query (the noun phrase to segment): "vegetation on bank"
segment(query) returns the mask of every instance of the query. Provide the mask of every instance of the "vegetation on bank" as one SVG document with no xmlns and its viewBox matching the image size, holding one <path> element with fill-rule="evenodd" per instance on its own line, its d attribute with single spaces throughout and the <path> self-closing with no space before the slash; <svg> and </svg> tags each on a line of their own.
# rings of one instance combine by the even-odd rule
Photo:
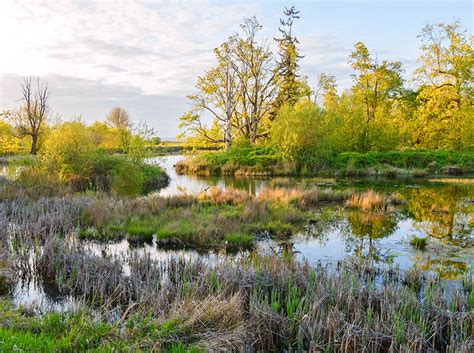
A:
<svg viewBox="0 0 474 353">
<path fill-rule="evenodd" d="M 126 147 L 121 154 L 115 154 L 111 149 L 103 149 L 97 138 L 85 124 L 79 121 L 72 121 L 59 124 L 50 130 L 47 137 L 43 137 L 41 146 L 37 146 L 38 150 L 37 155 L 11 157 L 8 161 L 9 165 L 16 169 L 13 177 L 19 185 L 31 194 L 44 194 L 44 190 L 50 190 L 50 194 L 89 190 L 102 191 L 109 191 L 121 195 L 129 196 L 146 193 L 162 188 L 168 184 L 169 178 L 160 166 L 145 164 L 145 159 L 148 155 L 145 139 L 141 136 L 126 130 L 120 132 Z"/>
<path fill-rule="evenodd" d="M 22 105 L 13 111 L 3 111 L 0 115 L 0 156 L 14 156 L 5 160 L 14 167 L 18 167 L 14 177 L 18 183 L 24 187 L 28 194 L 44 194 L 43 190 L 49 190 L 50 194 L 89 190 L 100 191 L 110 191 L 120 195 L 130 196 L 149 192 L 166 186 L 169 182 L 168 177 L 160 167 L 148 165 L 144 162 L 154 147 L 160 143 L 160 139 L 154 136 L 154 131 L 141 123 L 134 126 L 129 115 L 123 108 L 114 107 L 103 122 L 97 121 L 88 127 L 79 116 L 68 121 L 52 118 L 49 103 L 49 90 L 47 84 L 38 79 L 36 87 L 28 77 L 22 83 Z M 25 155 L 29 150 L 31 156 Z"/>
<path fill-rule="evenodd" d="M 330 156 L 309 158 L 302 161 L 286 161 L 278 153 L 278 149 L 267 147 L 254 148 L 236 148 L 226 152 L 210 152 L 188 157 L 176 164 L 177 173 L 190 174 L 217 175 L 257 175 L 290 176 L 330 175 L 337 176 L 378 176 L 393 177 L 400 176 L 423 177 L 435 175 L 458 175 L 474 173 L 474 152 L 462 152 L 431 150 L 411 150 L 378 152 L 374 151 L 365 153 L 347 152 Z"/>
<path fill-rule="evenodd" d="M 419 37 L 421 42 L 418 66 L 409 85 L 401 63 L 396 61 L 378 60 L 362 42 L 356 43 L 348 61 L 353 70 L 351 87 L 339 91 L 334 76 L 322 72 L 315 87 L 310 84 L 314 79 L 301 75 L 299 62 L 301 57 L 296 27 L 300 12 L 292 7 L 285 10 L 279 30 L 280 37 L 274 38 L 279 52 L 275 53 L 259 37 L 261 26 L 255 18 L 246 19 L 242 25 L 242 31 L 233 35 L 215 50 L 216 65 L 197 79 L 195 92 L 187 97 L 193 106 L 181 119 L 182 136 L 186 138 L 184 143 L 195 148 L 212 146 L 225 150 L 217 153 L 206 153 L 177 164 L 180 173 L 236 175 L 383 175 L 387 176 L 406 175 L 416 177 L 437 174 L 455 175 L 474 172 L 474 114 L 471 102 L 473 75 L 473 54 L 472 39 L 458 21 L 448 24 L 441 23 L 423 26 Z"/>
</svg>

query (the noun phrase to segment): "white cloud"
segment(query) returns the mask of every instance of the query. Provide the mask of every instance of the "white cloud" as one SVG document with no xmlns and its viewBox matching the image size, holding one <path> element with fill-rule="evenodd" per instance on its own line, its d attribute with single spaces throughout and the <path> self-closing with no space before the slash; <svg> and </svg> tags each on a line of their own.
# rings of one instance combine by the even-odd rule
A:
<svg viewBox="0 0 474 353">
<path fill-rule="evenodd" d="M 96 79 L 108 84 L 125 85 L 140 88 L 144 94 L 172 94 L 188 92 L 198 74 L 213 63 L 212 49 L 236 29 L 244 14 L 255 12 L 251 5 L 221 4 L 202 1 L 181 3 L 165 1 L 157 2 L 108 1 L 90 2 L 64 1 L 33 2 L 7 1 L 0 4 L 0 40 L 3 48 L 0 57 L 0 66 L 3 73 L 43 76 L 53 74 L 89 79 Z"/>
</svg>

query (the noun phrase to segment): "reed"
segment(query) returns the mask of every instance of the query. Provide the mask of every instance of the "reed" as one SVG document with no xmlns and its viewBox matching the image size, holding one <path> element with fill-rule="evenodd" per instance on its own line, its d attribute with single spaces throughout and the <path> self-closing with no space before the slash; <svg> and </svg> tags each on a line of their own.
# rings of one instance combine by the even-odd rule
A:
<svg viewBox="0 0 474 353">
<path fill-rule="evenodd" d="M 129 274 L 121 270 L 125 263 L 115 258 L 86 255 L 79 245 L 56 241 L 46 243 L 39 270 L 59 282 L 62 289 L 81 295 L 105 308 L 122 311 L 123 333 L 127 335 L 127 317 L 149 317 L 156 326 L 155 344 L 167 348 L 174 344 L 192 345 L 207 351 L 227 349 L 235 351 L 249 349 L 268 351 L 296 350 L 305 351 L 336 351 L 357 352 L 364 350 L 373 352 L 398 351 L 446 351 L 469 352 L 473 349 L 472 331 L 473 313 L 469 305 L 469 293 L 461 288 L 449 294 L 444 291 L 437 278 L 417 270 L 404 272 L 396 268 L 377 268 L 364 262 L 349 260 L 342 262 L 333 270 L 320 265 L 314 266 L 275 256 L 256 256 L 238 261 L 228 260 L 204 261 L 197 259 L 171 258 L 164 262 L 135 254 L 128 260 Z"/>
</svg>

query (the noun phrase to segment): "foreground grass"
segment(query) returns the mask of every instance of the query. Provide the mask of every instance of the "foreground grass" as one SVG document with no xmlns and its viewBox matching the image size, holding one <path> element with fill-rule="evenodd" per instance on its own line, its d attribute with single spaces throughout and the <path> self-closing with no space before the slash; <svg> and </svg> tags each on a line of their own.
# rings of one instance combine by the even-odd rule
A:
<svg viewBox="0 0 474 353">
<path fill-rule="evenodd" d="M 41 316 L 33 316 L 23 309 L 15 309 L 5 301 L 0 301 L 0 319 L 2 323 L 0 327 L 0 343 L 2 352 L 107 352 L 140 351 L 145 347 L 149 350 L 158 350 L 171 353 L 186 352 L 203 352 L 203 350 L 191 345 L 185 345 L 178 342 L 166 344 L 167 334 L 167 326 L 160 327 L 150 319 L 128 320 L 122 331 L 122 325 L 111 324 L 102 319 L 98 319 L 88 310 L 65 313 L 59 313 L 51 312 Z M 161 339 L 164 344 L 159 344 Z"/>
<path fill-rule="evenodd" d="M 49 239 L 37 264 L 37 273 L 56 282 L 63 292 L 82 297 L 102 315 L 94 316 L 86 312 L 46 315 L 42 317 L 28 317 L 26 312 L 3 307 L 0 316 L 0 338 L 11 348 L 13 344 L 26 350 L 67 351 L 157 350 L 162 351 L 242 351 L 250 349 L 257 351 L 315 351 L 376 352 L 399 351 L 422 352 L 426 351 L 471 352 L 474 344 L 472 337 L 474 316 L 471 305 L 472 287 L 467 280 L 464 287 L 448 293 L 437 279 L 416 270 L 402 272 L 395 268 L 381 269 L 359 261 L 345 261 L 332 270 L 324 267 L 297 263 L 291 257 L 257 256 L 246 259 L 209 262 L 171 258 L 165 262 L 152 260 L 149 256 L 131 256 L 128 260 L 91 254 L 79 244 L 67 243 L 59 239 Z M 107 323 L 103 319 L 109 311 L 118 313 L 117 320 Z M 121 268 L 126 262 L 130 272 L 126 275 Z"/>
<path fill-rule="evenodd" d="M 263 148 L 246 148 L 234 149 L 228 152 L 205 153 L 179 162 L 176 166 L 178 173 L 189 174 L 240 175 L 271 175 L 275 176 L 304 175 L 336 175 L 355 176 L 378 175 L 389 177 L 403 176 L 416 177 L 425 177 L 431 175 L 458 175 L 470 173 L 474 173 L 474 152 L 466 152 L 462 153 L 456 152 L 433 150 L 414 150 L 358 153 L 354 152 L 347 152 L 336 155 L 314 156 L 307 160 L 289 162 L 282 160 L 274 149 L 265 147 Z"/>
</svg>

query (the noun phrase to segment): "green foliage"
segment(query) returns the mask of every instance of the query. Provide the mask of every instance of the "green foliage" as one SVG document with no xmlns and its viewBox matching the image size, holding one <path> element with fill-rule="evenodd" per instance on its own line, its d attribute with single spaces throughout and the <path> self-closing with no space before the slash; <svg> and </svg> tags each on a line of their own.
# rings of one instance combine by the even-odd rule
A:
<svg viewBox="0 0 474 353">
<path fill-rule="evenodd" d="M 255 166 L 260 165 L 264 167 L 273 164 L 280 159 L 277 155 L 275 149 L 271 147 L 246 147 L 244 148 L 236 148 L 232 149 L 228 152 L 221 152 L 209 153 L 202 155 L 202 158 L 213 167 L 218 168 L 230 163 L 237 165 L 250 166 Z"/>
<path fill-rule="evenodd" d="M 473 136 L 474 116 L 472 107 L 474 52 L 472 46 L 472 39 L 467 32 L 461 29 L 460 23 L 456 21 L 451 24 L 426 25 L 422 30 L 420 36 L 422 43 L 421 65 L 416 69 L 416 78 L 420 84 L 419 94 L 417 98 L 418 106 L 416 113 L 416 119 L 412 125 L 412 135 L 415 145 L 423 147 L 456 150 L 473 149 Z"/>
<path fill-rule="evenodd" d="M 141 193 L 146 194 L 152 191 L 160 189 L 168 185 L 170 178 L 160 166 L 143 164 L 141 167 L 141 169 L 143 176 L 143 181 L 141 191 Z"/>
<path fill-rule="evenodd" d="M 73 175 L 86 175 L 90 170 L 95 153 L 97 149 L 92 135 L 85 125 L 79 122 L 70 122 L 62 124 L 52 131 L 45 143 L 41 151 L 42 164 L 49 174 L 57 176 L 61 180 L 66 180 Z"/>
<path fill-rule="evenodd" d="M 294 107 L 288 104 L 283 106 L 280 110 L 273 124 L 271 132 L 271 140 L 270 144 L 278 150 L 283 159 L 290 160 L 303 160 L 310 155 L 315 153 L 314 149 L 316 148 L 323 132 L 320 125 L 321 117 L 320 111 L 316 105 L 308 101 L 300 101 Z"/>
<path fill-rule="evenodd" d="M 161 188 L 168 184 L 169 178 L 160 166 L 150 166 L 143 164 L 147 153 L 146 139 L 140 135 L 135 135 L 129 132 L 110 128 L 103 124 L 98 123 L 88 128 L 80 120 L 61 124 L 52 129 L 47 136 L 41 149 L 39 158 L 31 158 L 17 157 L 11 160 L 12 165 L 21 167 L 19 181 L 29 186 L 42 185 L 47 191 L 50 185 L 58 187 L 59 182 L 75 191 L 83 191 L 88 189 L 106 191 L 112 191 L 120 195 L 129 196 L 145 193 Z M 123 133 L 126 137 L 127 155 L 108 155 L 107 150 L 116 149 L 118 141 L 122 141 Z M 113 139 L 108 142 L 103 139 Z"/>
<path fill-rule="evenodd" d="M 106 123 L 102 122 L 96 122 L 87 128 L 91 131 L 93 136 L 94 142 L 96 146 L 103 150 L 112 151 L 119 151 L 123 150 L 121 133 L 119 129 L 109 127 Z"/>
<path fill-rule="evenodd" d="M 410 244 L 417 249 L 422 250 L 423 250 L 426 248 L 427 244 L 427 238 L 422 238 L 414 236 L 413 236 L 411 240 L 410 239 Z"/>
<path fill-rule="evenodd" d="M 403 151 L 372 152 L 364 153 L 360 153 L 352 152 L 342 153 L 337 156 L 334 161 L 334 167 L 339 170 L 345 170 L 349 165 L 356 169 L 365 169 L 387 165 L 398 168 L 411 169 L 427 169 L 433 172 L 442 172 L 443 168 L 450 165 L 455 165 L 463 169 L 467 172 L 472 172 L 474 169 L 474 153 L 460 153 L 445 151 L 415 150 L 407 150 Z"/>
<path fill-rule="evenodd" d="M 143 185 L 144 180 L 144 176 L 140 166 L 126 159 L 122 159 L 121 162 L 116 165 L 112 172 L 112 181 L 110 189 L 120 195 L 127 196 L 132 196 L 141 193 Z"/>
<path fill-rule="evenodd" d="M 13 126 L 4 121 L 0 120 L 0 156 L 10 155 L 27 152 L 29 147 L 27 143 L 26 139 L 21 139 L 15 136 Z"/>
</svg>

